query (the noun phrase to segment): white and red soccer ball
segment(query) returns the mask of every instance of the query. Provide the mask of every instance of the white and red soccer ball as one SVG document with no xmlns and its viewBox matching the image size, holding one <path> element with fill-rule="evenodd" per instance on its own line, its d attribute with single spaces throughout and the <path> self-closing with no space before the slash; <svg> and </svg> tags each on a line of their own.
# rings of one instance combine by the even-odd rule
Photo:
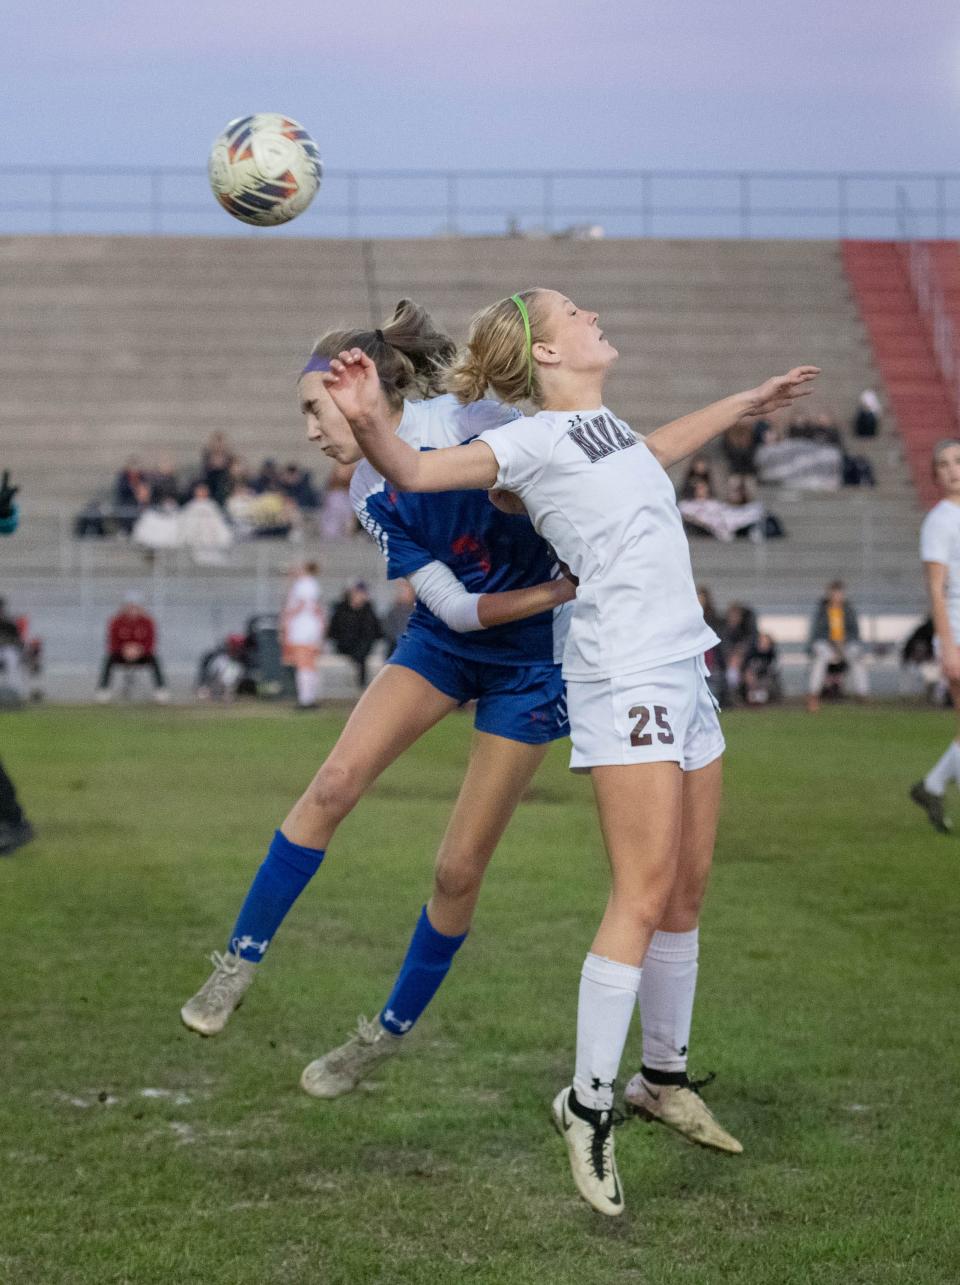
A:
<svg viewBox="0 0 960 1285">
<path fill-rule="evenodd" d="M 208 164 L 209 181 L 215 197 L 227 212 L 242 222 L 257 226 L 273 226 L 288 222 L 306 210 L 321 184 L 322 167 L 316 143 L 299 123 L 281 114 L 260 113 L 239 118 L 229 123 L 212 147 Z"/>
</svg>

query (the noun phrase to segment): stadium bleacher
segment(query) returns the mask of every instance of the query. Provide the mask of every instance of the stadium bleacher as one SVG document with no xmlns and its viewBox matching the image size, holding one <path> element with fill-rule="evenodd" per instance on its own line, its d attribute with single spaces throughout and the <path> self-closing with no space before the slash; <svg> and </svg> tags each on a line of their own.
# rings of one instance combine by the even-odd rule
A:
<svg viewBox="0 0 960 1285">
<path fill-rule="evenodd" d="M 44 628 L 51 667 L 95 664 L 103 618 L 131 580 L 146 586 L 160 615 L 174 674 L 185 671 L 216 632 L 234 628 L 246 613 L 280 602 L 278 571 L 315 546 L 239 546 L 226 568 L 213 573 L 178 564 L 147 570 L 139 553 L 123 542 L 75 544 L 69 537 L 69 515 L 109 482 L 127 455 L 170 454 L 181 467 L 194 463 L 210 432 L 221 429 L 254 464 L 266 456 L 299 461 L 322 474 L 322 462 L 303 439 L 294 399 L 294 378 L 314 336 L 335 323 L 377 324 L 402 295 L 418 299 L 459 337 L 473 312 L 492 298 L 543 281 L 601 309 L 602 324 L 623 354 L 608 391 L 610 403 L 641 432 L 799 361 L 816 362 L 824 373 L 811 410 L 832 410 L 845 425 L 864 387 L 883 388 L 845 270 L 840 242 L 819 241 L 463 239 L 336 241 L 112 237 L 0 238 L 0 408 L 4 459 L 22 484 L 24 524 L 15 549 L 4 550 L 6 592 Z M 880 437 L 855 445 L 872 463 L 878 487 L 829 495 L 775 493 L 770 502 L 787 527 L 788 539 L 757 545 L 693 541 L 695 571 L 721 601 L 744 597 L 764 612 L 807 613 L 827 580 L 841 575 L 861 609 L 910 615 L 923 607 L 915 540 L 921 512 L 893 418 L 886 416 Z M 379 601 L 388 595 L 377 553 L 360 539 L 319 550 L 330 592 L 354 574 L 372 580 Z"/>
</svg>

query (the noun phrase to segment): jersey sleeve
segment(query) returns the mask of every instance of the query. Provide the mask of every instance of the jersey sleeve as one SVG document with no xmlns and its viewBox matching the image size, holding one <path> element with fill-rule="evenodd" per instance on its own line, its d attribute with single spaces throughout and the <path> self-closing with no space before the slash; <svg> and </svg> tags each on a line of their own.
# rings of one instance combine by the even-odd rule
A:
<svg viewBox="0 0 960 1285">
<path fill-rule="evenodd" d="M 934 562 L 948 564 L 950 560 L 950 530 L 947 524 L 943 522 L 939 513 L 932 510 L 924 520 L 921 527 L 920 542 L 920 554 L 922 562 Z"/>
<path fill-rule="evenodd" d="M 515 422 L 481 433 L 478 440 L 482 441 L 494 452 L 498 467 L 496 486 L 516 493 L 522 497 L 526 490 L 537 481 L 548 461 L 552 443 L 549 431 L 535 419 L 522 418 Z"/>
</svg>

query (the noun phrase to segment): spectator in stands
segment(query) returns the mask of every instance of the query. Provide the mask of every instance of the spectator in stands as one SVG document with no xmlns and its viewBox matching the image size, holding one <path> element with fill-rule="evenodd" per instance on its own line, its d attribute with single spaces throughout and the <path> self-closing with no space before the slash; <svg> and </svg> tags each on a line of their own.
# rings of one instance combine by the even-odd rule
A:
<svg viewBox="0 0 960 1285">
<path fill-rule="evenodd" d="M 926 693 L 927 698 L 933 705 L 949 704 L 949 686 L 944 679 L 934 643 L 934 624 L 932 616 L 928 615 L 915 629 L 906 640 L 901 651 L 901 665 L 905 670 L 912 671 L 917 675 Z"/>
<path fill-rule="evenodd" d="M 148 561 L 152 561 L 152 556 L 158 549 L 178 547 L 181 541 L 180 514 L 176 500 L 172 498 L 166 498 L 144 510 L 138 518 L 131 532 L 132 541 L 148 551 Z"/>
<path fill-rule="evenodd" d="M 181 484 L 174 464 L 170 456 L 161 456 L 149 472 L 150 498 L 152 506 L 160 507 L 165 503 L 171 501 L 179 505 L 181 497 Z"/>
<path fill-rule="evenodd" d="M 280 476 L 280 490 L 292 500 L 300 511 L 313 511 L 319 507 L 321 498 L 313 484 L 310 473 L 291 461 L 285 466 Z"/>
<path fill-rule="evenodd" d="M 394 599 L 382 623 L 383 635 L 386 642 L 386 655 L 390 655 L 403 634 L 416 603 L 415 591 L 409 581 L 402 579 L 397 582 Z"/>
<path fill-rule="evenodd" d="M 782 700 L 782 689 L 776 644 L 770 634 L 760 630 L 744 659 L 741 680 L 741 698 L 749 705 L 756 705 Z"/>
<path fill-rule="evenodd" d="M 22 664 L 24 648 L 18 621 L 7 612 L 6 601 L 0 597 L 0 687 L 11 693 L 9 700 L 18 704 L 23 692 Z"/>
<path fill-rule="evenodd" d="M 707 685 L 717 702 L 722 705 L 725 699 L 725 669 L 721 643 L 711 648 L 703 655 L 708 671 Z M 705 623 L 720 637 L 722 632 L 723 623 L 713 600 L 711 592 L 706 586 L 700 585 L 697 589 L 697 596 L 704 614 Z"/>
<path fill-rule="evenodd" d="M 233 454 L 228 445 L 225 435 L 221 432 L 213 432 L 210 437 L 202 455 L 202 479 L 208 489 L 210 497 L 222 507 L 225 503 L 230 491 Z"/>
<path fill-rule="evenodd" d="M 726 504 L 746 516 L 755 515 L 757 520 L 748 525 L 739 524 L 735 532 L 737 537 L 748 537 L 756 543 L 768 538 L 782 538 L 786 533 L 781 520 L 768 509 L 762 502 L 757 500 L 752 479 L 739 475 L 732 475 L 727 479 Z"/>
<path fill-rule="evenodd" d="M 349 488 L 355 466 L 336 463 L 328 476 L 319 522 L 323 539 L 336 540 L 351 537 L 358 529 L 355 514 L 349 498 Z"/>
<path fill-rule="evenodd" d="M 723 435 L 721 442 L 722 450 L 728 466 L 730 478 L 744 479 L 747 487 L 751 490 L 750 499 L 755 498 L 756 488 L 756 467 L 755 458 L 758 440 L 753 419 L 745 418 L 737 423 Z"/>
<path fill-rule="evenodd" d="M 755 612 L 743 603 L 736 601 L 729 604 L 724 615 L 720 633 L 725 669 L 725 679 L 727 691 L 732 697 L 740 692 L 743 667 L 747 657 L 755 647 L 757 635 L 757 625 Z"/>
<path fill-rule="evenodd" d="M 280 483 L 280 474 L 276 462 L 272 459 L 266 459 L 261 466 L 260 471 L 252 482 L 253 488 L 258 494 L 271 490 L 279 489 Z"/>
<path fill-rule="evenodd" d="M 233 543 L 233 533 L 220 507 L 211 497 L 209 489 L 205 483 L 196 483 L 193 488 L 193 496 L 181 511 L 179 518 L 180 541 L 191 549 L 194 559 L 198 564 L 215 565 L 224 562 L 225 552 Z"/>
<path fill-rule="evenodd" d="M 830 671 L 836 674 L 848 672 L 854 692 L 859 699 L 865 699 L 870 691 L 857 613 L 846 597 L 843 581 L 837 580 L 828 585 L 826 596 L 818 603 L 811 620 L 809 650 L 812 660 L 808 688 L 807 708 L 811 712 L 819 711 L 825 680 Z"/>
<path fill-rule="evenodd" d="M 871 438 L 876 436 L 880 426 L 882 414 L 882 408 L 879 398 L 874 390 L 866 389 L 861 392 L 851 426 L 854 436 L 862 438 Z"/>
<path fill-rule="evenodd" d="M 137 509 L 140 503 L 138 495 L 143 493 L 139 490 L 148 480 L 138 456 L 130 456 L 116 477 L 114 485 L 113 502 L 117 509 Z"/>
<path fill-rule="evenodd" d="M 706 486 L 706 495 L 711 498 L 714 493 L 714 485 L 709 461 L 704 456 L 697 456 L 692 459 L 679 491 L 678 499 L 694 499 L 700 482 Z M 703 494 L 702 485 L 699 491 Z"/>
<path fill-rule="evenodd" d="M 382 627 L 371 602 L 367 586 L 362 580 L 351 585 L 335 608 L 329 625 L 329 636 L 340 654 L 349 656 L 356 666 L 358 685 L 362 688 L 366 687 L 368 658 L 376 642 L 383 637 Z"/>
<path fill-rule="evenodd" d="M 137 594 L 127 594 L 120 611 L 108 623 L 106 651 L 96 695 L 99 702 L 108 702 L 111 696 L 110 682 L 114 668 L 146 667 L 152 672 L 155 684 L 155 700 L 165 703 L 170 697 L 156 652 L 156 630 L 154 622 L 143 606 L 143 599 Z"/>
<path fill-rule="evenodd" d="M 757 527 L 760 532 L 759 538 L 763 538 L 762 525 L 765 515 L 763 505 L 755 501 L 732 504 L 715 498 L 711 493 L 707 482 L 702 479 L 695 479 L 692 498 L 679 500 L 678 507 L 685 523 L 692 532 L 706 533 L 723 542 L 731 542 L 739 531 Z"/>
</svg>

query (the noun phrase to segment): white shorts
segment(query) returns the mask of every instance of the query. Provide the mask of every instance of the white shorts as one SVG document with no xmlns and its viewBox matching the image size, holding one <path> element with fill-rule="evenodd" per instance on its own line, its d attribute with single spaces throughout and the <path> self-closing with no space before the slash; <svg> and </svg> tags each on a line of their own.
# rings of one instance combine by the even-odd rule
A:
<svg viewBox="0 0 960 1285">
<path fill-rule="evenodd" d="M 572 743 L 570 769 L 583 772 L 594 766 L 676 761 L 685 772 L 703 768 L 722 754 L 726 746 L 719 723 L 717 704 L 707 685 L 708 670 L 702 657 L 694 657 L 649 670 L 591 682 L 567 681 L 567 697 Z"/>
</svg>

